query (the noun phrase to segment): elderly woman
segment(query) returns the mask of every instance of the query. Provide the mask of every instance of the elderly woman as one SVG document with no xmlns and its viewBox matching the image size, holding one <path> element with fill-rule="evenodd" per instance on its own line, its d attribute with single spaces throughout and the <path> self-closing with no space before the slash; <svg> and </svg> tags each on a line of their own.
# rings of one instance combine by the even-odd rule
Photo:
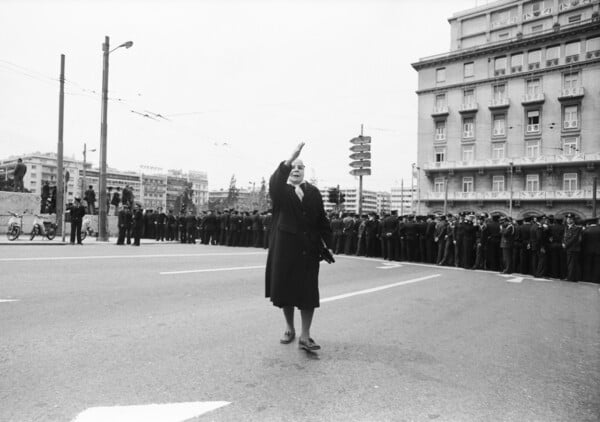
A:
<svg viewBox="0 0 600 422">
<path fill-rule="evenodd" d="M 310 329 L 315 308 L 320 306 L 318 283 L 320 255 L 323 240 L 329 249 L 331 242 L 331 228 L 325 213 L 320 191 L 314 186 L 304 181 L 304 163 L 298 158 L 305 143 L 300 143 L 287 161 L 282 162 L 271 177 L 269 186 L 273 207 L 272 228 L 267 261 L 265 282 L 266 294 L 274 305 L 283 309 L 286 323 L 286 330 L 280 342 L 284 344 L 290 344 L 295 339 L 294 316 L 294 308 L 297 307 L 301 312 L 302 329 L 299 339 L 299 347 L 307 351 L 317 350 L 321 348 L 310 336 Z"/>
</svg>

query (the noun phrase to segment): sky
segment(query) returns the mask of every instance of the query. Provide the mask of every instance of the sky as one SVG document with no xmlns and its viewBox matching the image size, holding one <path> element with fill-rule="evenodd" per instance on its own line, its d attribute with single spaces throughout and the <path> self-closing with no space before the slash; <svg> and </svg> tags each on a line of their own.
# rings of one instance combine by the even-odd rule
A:
<svg viewBox="0 0 600 422">
<path fill-rule="evenodd" d="M 88 148 L 87 160 L 98 167 L 100 138 L 102 63 L 102 42 L 109 35 L 111 49 L 129 40 L 134 43 L 130 49 L 120 48 L 110 53 L 107 158 L 109 167 L 138 172 L 141 165 L 169 169 L 207 171 L 210 190 L 227 189 L 233 175 L 239 189 L 268 179 L 280 161 L 287 159 L 300 141 L 306 144 L 301 157 L 306 165 L 306 177 L 321 186 L 358 187 L 358 178 L 350 175 L 349 140 L 361 133 L 372 138 L 372 175 L 363 177 L 363 189 L 389 191 L 392 186 L 410 186 L 411 168 L 417 157 L 417 72 L 410 66 L 420 58 L 450 51 L 450 26 L 446 20 L 456 12 L 477 6 L 476 0 L 313 0 L 309 1 L 241 0 L 102 0 L 73 1 L 59 0 L 0 0 L 0 159 L 35 152 L 56 152 L 58 143 L 58 120 L 60 55 L 65 54 L 64 156 L 83 159 L 84 142 Z"/>
</svg>

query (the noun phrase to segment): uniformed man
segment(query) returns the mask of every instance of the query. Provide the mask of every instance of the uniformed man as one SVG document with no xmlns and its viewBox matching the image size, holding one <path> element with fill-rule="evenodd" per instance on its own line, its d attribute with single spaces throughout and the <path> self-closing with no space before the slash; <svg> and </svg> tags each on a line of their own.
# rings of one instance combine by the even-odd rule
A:
<svg viewBox="0 0 600 422">
<path fill-rule="evenodd" d="M 156 221 L 156 241 L 164 241 L 165 239 L 166 228 L 167 220 L 167 216 L 163 211 L 162 207 L 157 208 Z"/>
<path fill-rule="evenodd" d="M 515 229 L 510 217 L 502 217 L 500 220 L 501 229 L 500 227 L 501 237 L 501 241 L 500 246 L 502 253 L 502 262 L 503 274 L 512 274 L 513 270 L 513 249 L 514 245 Z"/>
<path fill-rule="evenodd" d="M 134 239 L 133 246 L 140 246 L 140 240 L 142 236 L 143 228 L 143 214 L 141 206 L 139 203 L 136 203 L 132 218 L 132 232 Z"/>
<path fill-rule="evenodd" d="M 600 227 L 598 224 L 598 217 L 585 219 L 586 227 L 582 234 L 582 251 L 583 273 L 583 280 L 589 282 L 600 283 Z"/>
<path fill-rule="evenodd" d="M 472 269 L 474 265 L 474 261 L 475 243 L 478 229 L 476 225 L 474 224 L 475 216 L 474 214 L 468 214 L 465 218 L 463 226 L 463 235 L 462 243 L 461 264 L 463 268 L 468 269 Z"/>
<path fill-rule="evenodd" d="M 486 269 L 486 261 L 487 253 L 485 247 L 485 240 L 488 235 L 485 220 L 486 220 L 486 216 L 482 214 L 477 217 L 475 244 L 475 253 L 476 251 L 475 263 L 472 269 Z"/>
<path fill-rule="evenodd" d="M 375 212 L 370 212 L 368 216 L 366 223 L 365 234 L 366 252 L 366 256 L 371 257 L 376 256 L 376 250 L 378 226 L 377 215 Z"/>
<path fill-rule="evenodd" d="M 404 225 L 404 234 L 406 249 L 405 256 L 406 260 L 412 262 L 416 261 L 417 254 L 418 248 L 418 238 L 417 225 L 414 219 L 414 215 L 408 215 L 406 223 Z"/>
<path fill-rule="evenodd" d="M 340 254 L 343 250 L 343 222 L 341 217 L 337 214 L 333 214 L 330 219 L 330 224 L 332 231 L 333 246 L 333 250 L 335 254 Z"/>
<path fill-rule="evenodd" d="M 124 205 L 118 214 L 118 234 L 117 245 L 124 245 L 126 237 L 127 239 L 127 244 L 131 244 L 131 233 L 132 215 L 127 205 Z"/>
<path fill-rule="evenodd" d="M 581 251 L 582 232 L 581 228 L 575 224 L 575 216 L 570 213 L 566 215 L 566 221 L 567 225 L 564 232 L 562 245 L 566 252 L 567 256 L 567 280 L 572 281 L 579 281 L 581 271 L 580 270 L 579 256 Z"/>
<path fill-rule="evenodd" d="M 445 249 L 445 241 L 446 231 L 448 226 L 447 217 L 444 215 L 440 215 L 436 224 L 434 235 L 434 241 L 437 247 L 436 264 L 438 265 L 442 265 L 443 258 Z"/>
<path fill-rule="evenodd" d="M 522 274 L 530 274 L 531 254 L 531 246 L 530 242 L 531 230 L 531 217 L 523 217 L 523 223 L 520 230 L 521 243 L 522 245 L 520 253 L 520 268 L 519 272 Z"/>
<path fill-rule="evenodd" d="M 342 220 L 343 224 L 344 248 L 344 254 L 349 255 L 353 254 L 356 250 L 355 246 L 356 242 L 357 227 L 357 223 L 355 218 L 353 214 L 350 213 Z"/>
<path fill-rule="evenodd" d="M 487 258 L 488 268 L 493 271 L 500 271 L 500 258 L 501 254 L 500 247 L 500 240 L 501 240 L 499 219 L 501 215 L 495 214 L 487 221 L 487 227 L 489 231 L 489 238 L 487 246 L 488 257 Z"/>
<path fill-rule="evenodd" d="M 565 261 L 562 256 L 564 252 L 562 247 L 564 231 L 564 227 L 561 220 L 550 215 L 550 226 L 549 228 L 550 232 L 549 261 L 548 275 L 553 278 L 562 279 L 566 276 L 566 270 L 562 264 Z"/>
<path fill-rule="evenodd" d="M 381 228 L 382 248 L 383 258 L 387 260 L 398 260 L 398 226 L 397 211 L 393 210 L 391 214 L 384 217 L 381 223 Z"/>
<path fill-rule="evenodd" d="M 548 216 L 541 216 L 539 228 L 537 232 L 538 248 L 538 262 L 537 269 L 535 273 L 536 277 L 548 277 L 548 260 L 550 249 L 550 238 L 551 236 L 549 224 L 549 220 Z"/>
</svg>

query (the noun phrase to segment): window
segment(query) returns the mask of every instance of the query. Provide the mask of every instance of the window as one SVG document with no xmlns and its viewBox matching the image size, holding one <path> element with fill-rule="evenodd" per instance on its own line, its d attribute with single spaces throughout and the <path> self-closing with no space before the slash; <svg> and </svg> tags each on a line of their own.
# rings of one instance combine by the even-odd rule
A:
<svg viewBox="0 0 600 422">
<path fill-rule="evenodd" d="M 463 138 L 473 138 L 474 136 L 474 118 L 470 117 L 468 118 L 464 118 L 463 121 Z"/>
<path fill-rule="evenodd" d="M 466 78 L 474 76 L 474 62 L 464 63 L 464 78 Z"/>
<path fill-rule="evenodd" d="M 444 94 L 439 94 L 437 95 L 436 96 L 435 103 L 436 109 L 440 109 L 445 107 L 446 105 L 446 95 Z"/>
<path fill-rule="evenodd" d="M 506 85 L 504 84 L 497 84 L 499 85 L 494 85 L 493 90 L 493 97 L 495 101 L 499 102 L 503 101 L 506 97 Z"/>
<path fill-rule="evenodd" d="M 528 52 L 528 64 L 530 65 L 530 69 L 532 68 L 532 64 L 539 64 L 541 60 L 541 50 L 534 50 Z"/>
<path fill-rule="evenodd" d="M 505 178 L 502 174 L 498 176 L 493 176 L 492 179 L 492 191 L 495 192 L 504 192 L 505 190 Z"/>
<path fill-rule="evenodd" d="M 566 191 L 573 191 L 577 190 L 578 174 L 576 173 L 565 173 L 563 176 L 563 190 Z"/>
<path fill-rule="evenodd" d="M 535 192 L 539 191 L 539 175 L 537 174 L 528 174 L 526 177 L 526 191 L 531 192 Z"/>
<path fill-rule="evenodd" d="M 463 91 L 463 103 L 467 105 L 472 105 L 475 103 L 474 98 L 474 90 L 472 89 L 467 89 Z"/>
<path fill-rule="evenodd" d="M 586 43 L 586 51 L 590 52 L 595 51 L 600 51 L 600 37 L 595 37 L 597 38 L 592 38 L 587 40 Z"/>
<path fill-rule="evenodd" d="M 558 60 L 560 56 L 560 46 L 551 46 L 553 47 L 548 47 L 546 50 L 546 62 L 547 66 L 557 65 L 558 64 Z"/>
<path fill-rule="evenodd" d="M 493 136 L 502 136 L 506 135 L 506 122 L 505 115 L 494 115 L 493 118 Z"/>
<path fill-rule="evenodd" d="M 573 72 L 569 73 L 565 73 L 563 76 L 563 87 L 566 91 L 567 90 L 575 89 L 579 87 L 579 72 Z"/>
<path fill-rule="evenodd" d="M 435 178 L 434 181 L 434 192 L 444 192 L 445 190 L 445 179 L 443 178 Z"/>
<path fill-rule="evenodd" d="M 436 70 L 436 82 L 444 82 L 446 79 L 446 69 L 444 68 L 439 68 L 437 69 Z"/>
<path fill-rule="evenodd" d="M 526 157 L 531 158 L 535 158 L 539 157 L 540 153 L 540 141 L 538 140 L 534 140 L 532 141 L 526 141 Z"/>
<path fill-rule="evenodd" d="M 446 139 L 446 122 L 445 120 L 435 121 L 435 140 L 437 141 L 441 141 Z"/>
<path fill-rule="evenodd" d="M 495 58 L 494 65 L 495 75 L 501 75 L 505 74 L 506 70 L 507 63 L 507 59 L 504 55 L 504 57 L 499 57 Z"/>
<path fill-rule="evenodd" d="M 473 192 L 474 190 L 474 182 L 473 177 L 463 177 L 462 182 L 462 192 Z"/>
<path fill-rule="evenodd" d="M 506 154 L 506 144 L 504 143 L 496 143 L 492 144 L 492 159 L 497 160 L 504 159 Z"/>
<path fill-rule="evenodd" d="M 31 165 L 31 169 L 36 169 L 37 168 L 36 165 Z"/>
<path fill-rule="evenodd" d="M 534 78 L 526 81 L 526 85 L 527 95 L 529 97 L 536 97 L 540 95 L 541 93 L 541 80 L 538 78 Z"/>
<path fill-rule="evenodd" d="M 580 42 L 579 41 L 566 44 L 565 49 L 565 55 L 568 56 L 578 55 L 580 52 Z"/>
<path fill-rule="evenodd" d="M 463 146 L 462 147 L 462 161 L 464 161 L 469 162 L 474 160 L 474 145 L 465 145 Z"/>
<path fill-rule="evenodd" d="M 444 147 L 436 147 L 435 150 L 435 162 L 439 163 L 441 162 L 445 162 L 445 158 L 446 148 Z"/>
<path fill-rule="evenodd" d="M 526 132 L 529 133 L 536 133 L 540 131 L 540 114 L 539 110 L 533 110 L 527 112 L 527 123 Z"/>
<path fill-rule="evenodd" d="M 576 137 L 572 137 L 570 138 L 565 138 L 563 139 L 563 143 L 562 150 L 564 155 L 574 155 L 577 151 L 578 153 L 578 138 Z"/>
<path fill-rule="evenodd" d="M 578 105 L 568 106 L 564 107 L 564 118 L 563 129 L 573 129 L 578 127 Z"/>
<path fill-rule="evenodd" d="M 511 56 L 511 70 L 513 73 L 522 71 L 523 59 L 523 55 L 524 54 L 520 53 L 519 54 L 515 54 Z"/>
</svg>

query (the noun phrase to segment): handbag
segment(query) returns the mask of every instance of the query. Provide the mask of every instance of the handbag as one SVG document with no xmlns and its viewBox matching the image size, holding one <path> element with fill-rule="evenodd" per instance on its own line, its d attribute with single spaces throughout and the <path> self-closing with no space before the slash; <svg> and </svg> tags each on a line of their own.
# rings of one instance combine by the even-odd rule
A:
<svg viewBox="0 0 600 422">
<path fill-rule="evenodd" d="M 320 261 L 325 261 L 329 264 L 336 262 L 333 256 L 322 238 L 321 240 L 319 255 Z"/>
</svg>

